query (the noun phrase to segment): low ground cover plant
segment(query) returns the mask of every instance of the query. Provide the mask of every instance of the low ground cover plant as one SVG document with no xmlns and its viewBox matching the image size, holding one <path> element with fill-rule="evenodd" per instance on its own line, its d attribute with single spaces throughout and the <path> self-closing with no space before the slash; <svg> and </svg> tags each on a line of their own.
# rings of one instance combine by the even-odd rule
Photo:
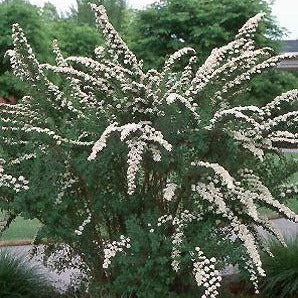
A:
<svg viewBox="0 0 298 298">
<path fill-rule="evenodd" d="M 253 37 L 264 14 L 259 14 L 249 20 L 240 30 L 234 41 L 223 47 L 214 49 L 203 65 L 198 65 L 196 52 L 191 48 L 183 48 L 168 58 L 162 70 L 143 71 L 142 63 L 129 49 L 110 23 L 103 6 L 91 5 L 106 43 L 105 47 L 95 48 L 94 57 L 64 57 L 55 40 L 53 47 L 57 65 L 39 64 L 19 24 L 13 26 L 14 49 L 7 52 L 15 74 L 28 83 L 28 95 L 17 105 L 0 105 L 1 148 L 0 173 L 1 198 L 0 207 L 5 210 L 4 229 L 20 212 L 29 218 L 37 218 L 43 225 L 35 240 L 36 251 L 43 251 L 46 263 L 61 271 L 68 267 L 81 269 L 75 284 L 94 297 L 179 297 L 186 295 L 217 298 L 221 284 L 220 270 L 230 263 L 237 263 L 246 270 L 257 293 L 259 277 L 266 276 L 259 251 L 267 250 L 255 227 L 260 225 L 284 244 L 282 235 L 259 210 L 260 206 L 270 208 L 298 223 L 298 216 L 281 202 L 297 192 L 297 185 L 273 180 L 272 169 L 276 167 L 272 155 L 285 162 L 278 149 L 279 144 L 297 144 L 297 112 L 292 104 L 297 101 L 298 89 L 288 91 L 264 106 L 252 106 L 240 101 L 246 85 L 258 73 L 274 67 L 283 60 L 294 58 L 294 54 L 273 56 L 269 48 L 256 49 Z M 49 242 L 46 246 L 38 247 L 41 238 L 46 238 Z M 298 166 L 291 162 L 291 172 Z"/>
</svg>

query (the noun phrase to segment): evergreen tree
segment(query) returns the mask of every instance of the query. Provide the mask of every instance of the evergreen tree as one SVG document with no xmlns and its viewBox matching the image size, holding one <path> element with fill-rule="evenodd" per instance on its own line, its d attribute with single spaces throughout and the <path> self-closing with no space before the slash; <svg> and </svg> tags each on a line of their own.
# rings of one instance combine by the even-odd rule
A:
<svg viewBox="0 0 298 298">
<path fill-rule="evenodd" d="M 59 20 L 59 14 L 57 10 L 56 6 L 49 2 L 46 2 L 43 7 L 42 10 L 42 15 L 45 20 L 49 22 L 50 20 L 51 22 Z"/>
</svg>

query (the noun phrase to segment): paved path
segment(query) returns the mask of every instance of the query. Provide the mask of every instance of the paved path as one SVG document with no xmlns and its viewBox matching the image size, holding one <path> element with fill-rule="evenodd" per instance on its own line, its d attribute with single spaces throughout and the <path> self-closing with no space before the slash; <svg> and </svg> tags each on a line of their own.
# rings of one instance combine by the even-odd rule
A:
<svg viewBox="0 0 298 298">
<path fill-rule="evenodd" d="M 78 273 L 78 270 L 68 270 L 61 274 L 58 274 L 44 267 L 39 260 L 35 258 L 29 262 L 33 262 L 33 264 L 39 266 L 43 272 L 46 272 L 50 278 L 56 285 L 61 291 L 66 290 L 70 282 L 72 274 Z M 277 219 L 272 221 L 280 230 L 287 239 L 298 235 L 298 224 L 285 219 Z M 18 255 L 22 255 L 26 256 L 30 250 L 30 246 L 20 246 L 22 247 L 0 248 L 3 249 L 7 249 Z M 260 232 L 266 239 L 269 235 L 260 228 Z M 230 273 L 233 269 L 227 268 L 226 272 Z"/>
<path fill-rule="evenodd" d="M 294 223 L 286 219 L 282 218 L 281 219 L 277 219 L 270 221 L 273 222 L 276 227 L 280 230 L 286 239 L 288 239 L 294 237 L 298 235 L 298 223 Z M 266 239 L 268 236 L 269 235 L 265 232 L 264 232 L 262 228 L 258 229 L 260 230 L 261 234 L 265 236 Z"/>
<path fill-rule="evenodd" d="M 280 151 L 286 153 L 298 153 L 298 149 L 293 149 L 281 148 Z"/>
</svg>

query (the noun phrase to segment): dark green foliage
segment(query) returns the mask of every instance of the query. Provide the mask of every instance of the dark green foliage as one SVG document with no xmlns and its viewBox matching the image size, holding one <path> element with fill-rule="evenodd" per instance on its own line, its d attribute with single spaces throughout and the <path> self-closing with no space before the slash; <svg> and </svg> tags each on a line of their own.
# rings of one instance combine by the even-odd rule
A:
<svg viewBox="0 0 298 298">
<path fill-rule="evenodd" d="M 169 297 L 200 297 L 202 294 L 201 289 L 198 288 L 192 276 L 189 251 L 193 249 L 195 243 L 185 242 L 182 249 L 182 260 L 186 265 L 177 274 L 173 275 L 173 270 L 171 267 L 171 261 L 168 257 L 171 252 L 172 245 L 170 237 L 164 235 L 169 232 L 170 225 L 156 228 L 154 233 L 148 233 L 149 226 L 144 226 L 143 221 L 148 222 L 149 218 L 153 217 L 155 212 L 147 209 L 147 213 L 139 221 L 133 216 L 127 216 L 127 232 L 136 240 L 128 254 L 124 255 L 119 254 L 113 259 L 113 263 L 109 269 L 109 283 L 98 285 L 94 284 L 91 291 L 97 298 L 96 294 L 101 293 L 101 297 L 130 297 L 134 296 L 142 298 Z M 206 221 L 204 225 L 200 224 L 191 228 L 186 234 L 193 235 L 196 239 L 196 245 L 203 247 L 208 253 L 221 259 L 224 254 L 226 257 L 225 261 L 233 263 L 241 263 L 242 250 L 237 244 L 233 244 L 226 240 L 222 241 L 219 249 L 214 249 L 219 239 L 221 239 L 221 234 L 212 229 L 212 223 L 213 219 L 210 216 L 210 221 Z M 216 237 L 210 236 L 210 232 L 216 234 Z M 224 266 L 223 263 L 218 266 Z"/>
<path fill-rule="evenodd" d="M 282 71 L 277 69 L 269 72 L 264 73 L 257 77 L 252 80 L 249 86 L 249 93 L 245 97 L 241 99 L 243 103 L 247 104 L 251 103 L 258 106 L 262 106 L 268 102 L 268 98 L 273 98 L 281 94 L 286 91 L 296 87 L 298 82 L 297 72 L 290 72 Z"/>
<path fill-rule="evenodd" d="M 49 298 L 58 297 L 59 295 L 54 289 L 51 285 L 50 282 L 45 274 L 41 273 L 40 269 L 29 264 L 24 257 L 11 254 L 8 251 L 2 250 L 0 252 L 0 298 Z"/>
<path fill-rule="evenodd" d="M 98 46 L 102 44 L 102 40 L 99 35 L 97 29 L 86 24 L 78 24 L 75 20 L 69 19 L 60 19 L 50 24 L 51 30 L 50 40 L 56 39 L 59 40 L 59 44 L 62 50 L 67 56 L 71 55 L 78 56 L 93 56 L 94 49 Z"/>
<path fill-rule="evenodd" d="M 267 186 L 271 189 L 280 184 L 280 181 L 283 181 L 287 183 L 290 183 L 291 178 L 297 171 L 298 164 L 298 160 L 292 156 L 288 154 L 280 153 L 279 154 L 275 153 L 276 154 L 268 154 L 265 159 L 263 163 L 260 163 L 257 167 L 258 174 L 264 178 L 267 182 Z"/>
<path fill-rule="evenodd" d="M 262 281 L 261 288 L 261 293 L 268 297 L 293 298 L 298 297 L 298 237 L 292 239 L 287 241 L 287 247 L 282 246 L 279 242 L 273 241 L 270 244 L 270 248 L 274 256 L 274 258 L 267 255 L 263 255 L 263 266 L 268 276 Z"/>
</svg>

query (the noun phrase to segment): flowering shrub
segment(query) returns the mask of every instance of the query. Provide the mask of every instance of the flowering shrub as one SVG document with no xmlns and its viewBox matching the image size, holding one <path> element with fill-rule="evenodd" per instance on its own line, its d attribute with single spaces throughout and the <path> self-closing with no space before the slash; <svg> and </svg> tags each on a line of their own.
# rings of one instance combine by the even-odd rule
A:
<svg viewBox="0 0 298 298">
<path fill-rule="evenodd" d="M 202 297 L 216 297 L 221 283 L 220 271 L 227 264 L 237 259 L 248 271 L 257 293 L 259 276 L 265 276 L 259 250 L 266 249 L 255 227 L 261 226 L 284 243 L 282 235 L 258 209 L 264 206 L 273 209 L 289 219 L 298 222 L 298 216 L 278 200 L 298 190 L 296 186 L 276 185 L 271 190 L 265 182 L 266 173 L 255 170 L 258 163 L 265 162 L 269 154 L 278 154 L 278 143 L 297 144 L 297 112 L 292 105 L 297 98 L 298 89 L 283 94 L 264 106 L 234 106 L 252 77 L 263 71 L 276 66 L 281 61 L 295 56 L 286 54 L 272 58 L 270 48 L 255 49 L 253 38 L 263 14 L 259 14 L 249 20 L 240 30 L 234 41 L 221 48 L 214 49 L 203 65 L 197 65 L 196 52 L 190 48 L 184 48 L 170 56 L 161 71 L 153 70 L 143 71 L 142 64 L 129 49 L 109 22 L 103 6 L 91 5 L 106 42 L 106 47 L 95 49 L 94 59 L 82 57 L 63 57 L 57 42 L 52 43 L 57 65 L 39 64 L 19 25 L 13 25 L 14 50 L 8 51 L 15 74 L 31 85 L 30 96 L 25 96 L 17 106 L 1 105 L 1 207 L 9 212 L 6 221 L 20 213 L 39 219 L 44 225 L 36 239 L 36 245 L 45 236 L 50 243 L 45 248 L 46 260 L 58 260 L 54 266 L 62 271 L 66 266 L 79 267 L 89 290 L 119 296 L 124 293 L 141 297 L 163 297 L 189 291 L 195 282 Z M 237 258 L 232 251 L 239 252 Z"/>
</svg>

